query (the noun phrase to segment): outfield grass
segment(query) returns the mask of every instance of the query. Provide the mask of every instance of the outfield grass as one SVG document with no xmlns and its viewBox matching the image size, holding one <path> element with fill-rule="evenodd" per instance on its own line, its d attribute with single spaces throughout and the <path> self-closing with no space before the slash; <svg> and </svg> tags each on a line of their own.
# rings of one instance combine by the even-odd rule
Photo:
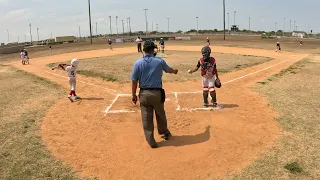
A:
<svg viewBox="0 0 320 180">
<path fill-rule="evenodd" d="M 0 127 L 0 179 L 24 180 L 33 179 L 81 179 L 66 165 L 61 162 L 54 159 L 50 154 L 41 140 L 39 133 L 39 129 L 42 117 L 44 116 L 46 111 L 58 98 L 62 97 L 64 91 L 60 86 L 53 84 L 47 80 L 13 68 L 9 66 L 0 65 L 0 118 L 1 116 Z"/>
<path fill-rule="evenodd" d="M 319 79 L 320 75 L 320 61 L 313 61 L 313 57 L 309 59 L 304 59 L 275 75 L 258 84 L 258 91 L 266 95 L 270 102 L 270 106 L 276 110 L 280 115 L 277 120 L 280 124 L 284 134 L 279 140 L 274 148 L 269 151 L 241 173 L 237 175 L 232 179 L 319 179 L 320 175 L 320 140 L 320 95 L 319 91 L 320 87 Z"/>
<path fill-rule="evenodd" d="M 95 77 L 99 77 L 106 81 L 129 82 L 132 70 L 133 65 L 136 60 L 142 57 L 142 55 L 138 53 L 133 53 L 131 54 L 126 54 L 96 58 L 81 60 L 79 64 L 78 73 L 86 76 Z M 191 75 L 187 73 L 188 69 L 196 67 L 198 61 L 202 56 L 200 52 L 192 52 L 170 51 L 166 51 L 167 57 L 164 58 L 169 65 L 174 68 L 177 68 L 179 71 L 178 75 L 174 76 L 166 74 L 164 74 L 163 78 L 164 82 L 184 81 L 193 80 L 200 80 L 200 70 L 197 72 Z M 271 60 L 271 58 L 245 55 L 222 54 L 220 53 L 211 53 L 216 58 L 217 62 L 217 66 L 219 74 L 220 74 L 246 68 L 252 66 L 260 64 Z M 53 66 L 51 63 L 49 66 Z M 62 62 L 65 63 L 70 63 L 68 62 Z"/>
</svg>

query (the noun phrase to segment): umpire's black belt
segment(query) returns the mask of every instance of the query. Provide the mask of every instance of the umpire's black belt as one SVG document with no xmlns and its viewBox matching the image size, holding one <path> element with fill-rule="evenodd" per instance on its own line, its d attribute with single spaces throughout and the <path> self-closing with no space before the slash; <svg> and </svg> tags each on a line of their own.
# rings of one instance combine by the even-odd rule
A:
<svg viewBox="0 0 320 180">
<path fill-rule="evenodd" d="M 162 90 L 162 88 L 140 88 L 140 91 L 146 91 L 144 90 L 153 91 Z"/>
</svg>

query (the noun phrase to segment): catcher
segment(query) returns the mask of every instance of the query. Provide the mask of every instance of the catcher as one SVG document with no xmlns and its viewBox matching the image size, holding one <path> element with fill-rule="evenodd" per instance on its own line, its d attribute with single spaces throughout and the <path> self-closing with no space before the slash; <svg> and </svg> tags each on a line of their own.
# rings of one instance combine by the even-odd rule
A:
<svg viewBox="0 0 320 180">
<path fill-rule="evenodd" d="M 201 72 L 203 87 L 203 94 L 204 106 L 207 107 L 211 106 L 213 107 L 217 107 L 217 101 L 215 87 L 220 88 L 221 86 L 216 65 L 216 61 L 215 58 L 210 56 L 211 52 L 211 48 L 208 46 L 206 46 L 202 48 L 201 52 L 203 56 L 198 62 L 198 63 L 195 69 L 189 70 L 187 72 L 191 74 L 195 72 L 200 68 L 201 68 Z M 212 105 L 209 104 L 208 100 L 209 92 L 212 99 Z"/>
<path fill-rule="evenodd" d="M 71 61 L 71 65 L 63 64 L 59 64 L 58 67 L 53 67 L 52 70 L 53 70 L 60 67 L 62 69 L 68 72 L 68 78 L 70 86 L 70 92 L 68 96 L 68 98 L 71 102 L 75 102 L 74 101 L 72 98 L 72 94 L 75 98 L 75 100 L 79 100 L 81 99 L 80 97 L 76 95 L 76 71 L 78 64 L 79 60 L 75 58 Z"/>
</svg>

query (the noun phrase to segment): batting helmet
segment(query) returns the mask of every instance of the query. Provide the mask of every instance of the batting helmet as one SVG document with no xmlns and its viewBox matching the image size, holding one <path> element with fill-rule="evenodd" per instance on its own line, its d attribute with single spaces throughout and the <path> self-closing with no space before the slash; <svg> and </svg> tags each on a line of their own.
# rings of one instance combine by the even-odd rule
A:
<svg viewBox="0 0 320 180">
<path fill-rule="evenodd" d="M 71 65 L 77 67 L 77 66 L 79 62 L 77 58 L 75 58 L 71 61 Z"/>
</svg>

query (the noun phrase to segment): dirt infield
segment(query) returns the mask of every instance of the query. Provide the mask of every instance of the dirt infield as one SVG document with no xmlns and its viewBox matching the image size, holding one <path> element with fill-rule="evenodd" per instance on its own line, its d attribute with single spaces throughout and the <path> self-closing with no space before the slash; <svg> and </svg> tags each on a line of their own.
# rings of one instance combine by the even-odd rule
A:
<svg viewBox="0 0 320 180">
<path fill-rule="evenodd" d="M 266 150 L 272 146 L 274 142 L 282 133 L 274 119 L 277 115 L 269 108 L 266 99 L 251 91 L 250 87 L 256 82 L 260 81 L 308 55 L 289 52 L 276 53 L 275 51 L 225 47 L 213 47 L 214 52 L 271 57 L 276 60 L 242 70 L 222 75 L 223 87 L 218 90 L 218 102 L 223 105 L 224 109 L 213 111 L 177 111 L 177 99 L 181 108 L 196 109 L 201 106 L 201 94 L 194 93 L 178 93 L 182 92 L 192 92 L 201 90 L 199 81 L 185 82 L 171 82 L 164 85 L 167 92 L 173 94 L 169 99 L 166 105 L 169 126 L 173 134 L 173 138 L 169 141 L 165 142 L 155 137 L 161 148 L 157 149 L 150 149 L 144 139 L 140 115 L 137 107 L 131 104 L 130 97 L 122 97 L 115 101 L 117 95 L 130 93 L 131 86 L 127 84 L 105 82 L 99 79 L 78 76 L 78 93 L 84 98 L 81 102 L 71 104 L 67 98 L 59 100 L 49 111 L 44 119 L 41 130 L 43 140 L 53 155 L 69 164 L 83 176 L 96 177 L 103 179 L 207 179 L 219 176 L 227 176 L 246 167 Z M 60 71 L 51 71 L 45 64 L 59 62 L 76 57 L 80 59 L 136 52 L 136 48 L 121 48 L 111 52 L 107 50 L 97 50 L 73 53 L 33 59 L 31 65 L 21 66 L 19 62 L 11 63 L 17 67 L 62 85 L 68 89 L 68 85 L 65 73 Z M 127 109 L 138 112 L 127 113 L 105 114 L 105 110 L 111 104 L 118 110 Z M 184 51 L 198 51 L 201 46 L 171 46 L 169 50 Z M 176 93 L 180 94 L 178 97 L 172 96 Z"/>
</svg>

